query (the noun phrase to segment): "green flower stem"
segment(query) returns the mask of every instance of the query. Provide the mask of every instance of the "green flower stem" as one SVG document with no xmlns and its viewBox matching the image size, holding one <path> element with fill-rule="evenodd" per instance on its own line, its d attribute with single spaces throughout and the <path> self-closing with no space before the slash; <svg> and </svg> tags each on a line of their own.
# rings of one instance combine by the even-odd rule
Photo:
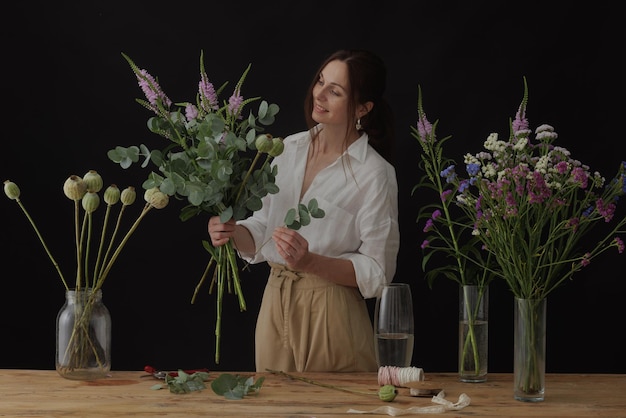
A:
<svg viewBox="0 0 626 418">
<path fill-rule="evenodd" d="M 273 374 L 277 374 L 288 378 L 302 381 L 311 384 L 326 388 L 333 389 L 344 392 L 362 395 L 369 396 L 374 396 L 378 397 L 379 395 L 378 393 L 359 391 L 345 388 L 333 385 L 320 382 L 307 378 L 286 373 L 286 372 L 269 369 L 265 370 Z"/>
<path fill-rule="evenodd" d="M 84 303 L 78 291 L 76 294 L 74 309 L 75 315 L 75 321 L 72 329 L 72 333 L 69 339 L 62 364 L 68 364 L 67 369 L 71 370 L 83 368 L 87 367 L 90 355 L 92 353 L 100 368 L 102 365 L 102 361 L 100 357 L 101 347 L 97 347 L 93 342 L 97 340 L 96 336 L 91 334 L 91 328 L 90 324 L 95 298 L 96 292 L 92 291 Z M 72 359 L 71 363 L 68 359 Z"/>
<path fill-rule="evenodd" d="M 232 273 L 233 282 L 235 294 L 238 296 L 240 308 L 240 311 L 246 311 L 246 304 L 241 287 L 238 267 L 237 264 L 237 259 L 235 251 L 232 245 L 226 246 L 227 258 L 229 262 L 230 270 Z"/>
<path fill-rule="evenodd" d="M 457 264 L 460 283 L 462 285 L 468 284 L 465 277 L 465 272 L 464 263 L 459 255 L 461 254 L 458 241 L 453 226 L 452 217 L 449 210 L 448 202 L 442 200 L 441 208 L 443 209 L 444 214 L 453 252 L 456 255 L 455 258 Z M 428 153 L 427 158 L 434 164 L 438 164 L 435 166 L 431 166 L 434 172 L 430 174 L 431 180 L 436 179 L 436 187 L 440 197 L 443 195 L 444 187 L 441 176 L 439 174 L 442 170 L 441 163 L 440 165 L 441 159 L 434 155 L 435 151 L 433 147 L 427 147 Z"/>
<path fill-rule="evenodd" d="M 216 341 L 215 362 L 219 365 L 220 352 L 221 330 L 223 303 L 223 299 L 226 284 L 227 284 L 229 293 L 234 290 L 235 294 L 238 298 L 241 312 L 246 310 L 246 304 L 241 287 L 239 276 L 239 271 L 237 265 L 237 260 L 235 250 L 230 240 L 226 244 L 217 248 L 217 254 L 211 258 L 207 270 L 210 268 L 211 261 L 215 260 L 216 266 L 212 282 L 209 291 L 210 294 L 214 285 L 217 284 L 217 316 L 215 330 Z M 196 291 L 200 285 L 198 284 Z"/>
<path fill-rule="evenodd" d="M 80 228 L 79 214 L 80 212 L 80 204 L 79 200 L 74 200 L 75 212 L 74 220 L 75 226 L 75 238 L 76 254 L 77 258 L 76 260 L 77 264 L 76 279 L 75 286 L 77 290 L 80 288 L 82 273 L 81 259 L 82 255 L 81 240 L 79 232 Z"/>
<path fill-rule="evenodd" d="M 465 359 L 467 356 L 467 350 L 471 347 L 475 374 L 478 375 L 480 372 L 480 359 L 476 336 L 475 333 L 475 324 L 481 304 L 480 302 L 482 299 L 484 292 L 483 286 L 479 286 L 477 302 L 474 307 L 475 308 L 472 312 L 470 300 L 468 297 L 469 292 L 463 292 L 464 302 L 464 308 L 467 312 L 468 324 L 468 334 L 464 342 L 462 354 L 462 358 L 460 362 L 460 370 L 461 374 L 465 374 Z"/>
<path fill-rule="evenodd" d="M 118 214 L 115 228 L 110 239 L 108 247 L 103 259 L 102 260 L 102 264 L 100 267 L 105 266 L 108 261 L 110 253 L 112 249 L 113 245 L 121 224 L 121 220 L 127 206 L 128 205 L 122 205 Z"/>
<path fill-rule="evenodd" d="M 211 268 L 216 261 L 215 257 L 211 257 L 199 281 L 194 290 L 191 301 L 191 304 L 194 304 L 198 293 L 200 289 L 203 285 L 208 274 Z"/>
<path fill-rule="evenodd" d="M 238 202 L 241 195 L 249 178 L 252 173 L 255 166 L 261 155 L 261 153 L 257 151 L 257 152 L 244 177 L 240 186 L 237 194 L 235 199 L 235 203 L 237 203 Z"/>
<path fill-rule="evenodd" d="M 542 390 L 542 379 L 541 360 L 538 352 L 540 341 L 536 339 L 541 336 L 537 332 L 542 332 L 541 304 L 545 301 L 541 299 L 527 299 L 523 304 L 521 300 L 517 301 L 521 324 L 523 328 L 519 335 L 522 339 L 518 343 L 523 345 L 515 349 L 521 351 L 525 361 L 522 365 L 518 375 L 519 379 L 516 383 L 517 387 L 525 393 L 530 394 L 537 393 Z"/>
<path fill-rule="evenodd" d="M 224 275 L 227 274 L 228 263 L 224 256 L 224 247 L 230 244 L 230 240 L 227 244 L 218 248 L 218 253 L 219 257 L 214 274 L 214 281 L 217 277 L 217 301 L 216 308 L 217 312 L 215 331 L 216 341 L 215 360 L 216 364 L 219 364 L 221 340 L 221 328 L 223 305 L 224 285 L 225 279 Z"/>
<path fill-rule="evenodd" d="M 56 270 L 59 275 L 66 290 L 69 290 L 69 287 L 65 278 L 57 262 L 51 253 L 41 234 L 34 221 L 20 199 L 16 199 L 19 206 L 27 218 L 29 222 L 35 231 L 43 247 Z"/>
<path fill-rule="evenodd" d="M 141 213 L 135 221 L 118 246 L 108 262 L 105 268 L 95 282 L 93 286 L 94 291 L 101 288 L 102 285 L 113 265 L 119 255 L 130 237 L 134 232 L 143 219 L 147 214 L 153 207 L 147 202 Z"/>
<path fill-rule="evenodd" d="M 100 265 L 105 238 L 106 232 L 111 210 L 112 205 L 108 204 L 106 208 L 105 215 L 104 219 L 101 233 L 100 240 L 96 262 L 94 268 L 94 277 L 97 278 L 98 276 L 101 265 Z M 113 237 L 110 241 L 113 242 Z"/>
<path fill-rule="evenodd" d="M 84 274 L 85 288 L 90 288 L 89 265 L 90 252 L 92 235 L 93 225 L 93 219 L 91 213 L 85 213 L 85 217 L 84 221 L 87 225 L 87 236 L 85 253 L 84 260 Z M 95 281 L 95 275 L 94 278 Z"/>
</svg>

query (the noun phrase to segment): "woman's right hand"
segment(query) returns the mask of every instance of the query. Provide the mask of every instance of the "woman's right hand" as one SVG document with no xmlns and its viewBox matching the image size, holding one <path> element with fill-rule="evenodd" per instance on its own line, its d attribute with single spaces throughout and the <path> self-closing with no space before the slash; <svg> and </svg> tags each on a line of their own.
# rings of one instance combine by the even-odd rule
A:
<svg viewBox="0 0 626 418">
<path fill-rule="evenodd" d="M 226 244 L 234 234 L 236 226 L 234 219 L 231 219 L 225 223 L 222 223 L 219 216 L 213 216 L 209 218 L 208 227 L 208 231 L 211 238 L 211 242 L 213 246 L 217 247 Z"/>
</svg>

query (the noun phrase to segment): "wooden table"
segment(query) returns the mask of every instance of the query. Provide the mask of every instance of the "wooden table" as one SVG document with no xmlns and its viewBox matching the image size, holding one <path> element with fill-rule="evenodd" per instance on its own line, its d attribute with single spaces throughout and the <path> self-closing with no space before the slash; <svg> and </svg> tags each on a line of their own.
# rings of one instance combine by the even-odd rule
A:
<svg viewBox="0 0 626 418">
<path fill-rule="evenodd" d="M 377 396 L 378 386 L 376 373 L 292 373 L 320 382 L 360 391 L 372 392 L 371 396 L 343 392 L 269 373 L 230 373 L 266 378 L 259 394 L 239 400 L 228 400 L 214 393 L 207 381 L 207 389 L 186 394 L 173 394 L 167 389 L 151 390 L 152 386 L 161 382 L 140 371 L 112 371 L 110 377 L 94 381 L 73 381 L 62 378 L 53 370 L 8 370 L 0 370 L 0 416 L 21 417 L 203 417 L 277 417 L 281 416 L 300 417 L 362 416 L 357 413 L 348 413 L 349 410 L 371 411 L 384 405 L 402 409 L 433 406 L 432 397 L 411 397 L 408 389 L 400 388 L 400 393 L 393 402 L 381 402 Z M 512 374 L 489 374 L 487 382 L 475 384 L 459 382 L 456 373 L 425 373 L 425 380 L 442 385 L 446 399 L 455 403 L 463 392 L 471 398 L 471 404 L 458 411 L 447 411 L 436 416 L 460 416 L 607 417 L 626 417 L 626 374 L 547 374 L 546 379 L 546 397 L 543 403 L 527 403 L 513 400 Z M 210 372 L 210 379 L 215 378 L 224 372 Z"/>
</svg>

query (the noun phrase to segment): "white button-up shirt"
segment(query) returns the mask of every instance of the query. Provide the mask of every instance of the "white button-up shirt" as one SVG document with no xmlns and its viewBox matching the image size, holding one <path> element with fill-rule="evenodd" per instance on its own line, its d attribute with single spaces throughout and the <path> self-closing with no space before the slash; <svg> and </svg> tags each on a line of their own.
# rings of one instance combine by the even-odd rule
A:
<svg viewBox="0 0 626 418">
<path fill-rule="evenodd" d="M 308 241 L 309 251 L 326 256 L 350 260 L 354 266 L 358 287 L 364 299 L 378 296 L 382 285 L 391 282 L 396 271 L 397 256 L 399 248 L 398 203 L 398 189 L 395 169 L 368 144 L 368 135 L 364 134 L 348 148 L 349 164 L 346 158 L 341 157 L 318 173 L 304 196 L 300 198 L 311 137 L 307 130 L 284 138 L 284 151 L 271 162 L 278 167 L 276 183 L 280 191 L 263 197 L 263 207 L 248 218 L 238 222 L 249 230 L 254 240 L 257 254 L 239 254 L 251 264 L 266 261 L 282 264 L 286 263 L 279 254 L 270 238 L 275 227 L 283 226 L 288 209 L 296 208 L 299 202 L 306 204 L 314 197 L 325 212 L 324 218 L 312 218 L 311 223 L 297 231 Z"/>
</svg>

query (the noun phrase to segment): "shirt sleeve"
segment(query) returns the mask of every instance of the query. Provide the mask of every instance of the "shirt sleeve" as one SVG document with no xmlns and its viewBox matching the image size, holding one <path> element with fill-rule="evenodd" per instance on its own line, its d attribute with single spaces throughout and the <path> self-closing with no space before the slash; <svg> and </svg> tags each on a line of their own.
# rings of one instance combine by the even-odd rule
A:
<svg viewBox="0 0 626 418">
<path fill-rule="evenodd" d="M 398 201 L 398 190 L 395 169 L 389 164 L 386 168 L 386 175 L 379 176 L 380 181 L 370 187 L 368 192 L 367 203 L 358 215 L 357 220 L 361 234 L 361 244 L 357 252 L 346 254 L 344 258 L 349 259 L 353 264 L 355 271 L 358 288 L 364 298 L 372 298 L 378 296 L 383 285 L 392 281 L 396 271 L 399 246 Z"/>
</svg>

